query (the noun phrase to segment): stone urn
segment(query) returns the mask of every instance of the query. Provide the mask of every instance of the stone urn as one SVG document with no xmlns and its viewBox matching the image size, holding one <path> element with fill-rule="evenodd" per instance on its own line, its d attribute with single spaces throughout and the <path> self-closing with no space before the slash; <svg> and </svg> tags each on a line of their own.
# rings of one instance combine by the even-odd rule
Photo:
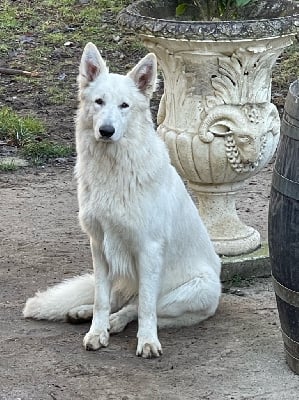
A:
<svg viewBox="0 0 299 400">
<path fill-rule="evenodd" d="M 242 8 L 239 21 L 192 21 L 188 20 L 178 21 L 174 16 L 177 2 L 169 0 L 141 0 L 129 6 L 121 12 L 118 18 L 121 25 L 134 29 L 146 47 L 157 56 L 164 78 L 164 93 L 161 100 L 157 119 L 158 133 L 168 146 L 171 161 L 197 197 L 199 212 L 208 230 L 217 252 L 223 255 L 236 255 L 252 251 L 260 246 L 260 234 L 253 228 L 245 225 L 238 217 L 235 205 L 235 193 L 242 189 L 244 182 L 264 167 L 274 154 L 279 139 L 280 121 L 277 109 L 271 102 L 271 70 L 282 50 L 291 44 L 299 24 L 299 4 L 288 0 L 256 0 Z"/>
</svg>

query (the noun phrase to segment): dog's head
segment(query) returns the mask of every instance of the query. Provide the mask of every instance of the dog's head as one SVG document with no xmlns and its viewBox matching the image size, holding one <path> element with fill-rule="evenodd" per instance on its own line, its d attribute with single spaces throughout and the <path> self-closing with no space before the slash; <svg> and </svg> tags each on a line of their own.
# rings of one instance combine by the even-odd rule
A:
<svg viewBox="0 0 299 400">
<path fill-rule="evenodd" d="M 151 53 L 145 56 L 126 76 L 110 73 L 100 53 L 94 44 L 88 43 L 85 48 L 82 56 L 78 78 L 79 88 L 79 97 L 83 105 L 85 117 L 93 128 L 94 135 L 97 141 L 115 142 L 128 135 L 134 121 L 134 116 L 138 115 L 137 110 L 144 113 L 148 105 L 155 87 L 157 71 L 157 63 L 155 55 Z"/>
</svg>

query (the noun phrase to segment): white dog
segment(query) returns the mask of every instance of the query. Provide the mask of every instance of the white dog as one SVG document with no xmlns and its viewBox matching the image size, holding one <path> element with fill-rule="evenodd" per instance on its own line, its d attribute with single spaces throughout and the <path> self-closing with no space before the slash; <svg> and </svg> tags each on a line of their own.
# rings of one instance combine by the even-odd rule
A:
<svg viewBox="0 0 299 400">
<path fill-rule="evenodd" d="M 83 51 L 78 80 L 80 105 L 77 116 L 76 131 L 77 160 L 76 173 L 78 182 L 79 218 L 82 227 L 90 237 L 94 274 L 72 278 L 28 299 L 24 311 L 24 316 L 39 319 L 65 320 L 69 318 L 74 320 L 89 319 L 93 316 L 91 327 L 84 339 L 84 345 L 87 350 L 95 350 L 109 343 L 109 333 L 121 332 L 129 322 L 138 318 L 138 336 L 137 354 L 147 358 L 159 356 L 163 352 L 157 334 L 157 327 L 181 326 L 195 324 L 213 315 L 218 305 L 221 291 L 220 276 L 220 262 L 196 209 L 175 169 L 171 165 L 166 147 L 155 132 L 150 113 L 149 102 L 155 86 L 157 65 L 155 56 L 149 53 L 126 76 L 110 73 L 96 47 L 90 42 Z"/>
</svg>

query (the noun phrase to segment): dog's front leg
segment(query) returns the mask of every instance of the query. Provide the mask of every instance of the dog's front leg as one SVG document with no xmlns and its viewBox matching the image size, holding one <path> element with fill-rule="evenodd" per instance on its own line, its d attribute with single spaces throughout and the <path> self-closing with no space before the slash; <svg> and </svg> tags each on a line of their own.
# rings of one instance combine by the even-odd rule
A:
<svg viewBox="0 0 299 400">
<path fill-rule="evenodd" d="M 108 265 L 102 252 L 102 246 L 100 242 L 91 238 L 90 242 L 93 262 L 95 282 L 95 288 L 93 312 L 93 317 L 91 326 L 89 332 L 85 335 L 83 343 L 86 350 L 96 350 L 100 348 L 108 346 L 109 340 L 109 331 L 110 327 L 109 323 L 110 307 L 110 297 L 111 283 L 108 276 L 109 271 L 108 269 Z"/>
<path fill-rule="evenodd" d="M 139 256 L 139 294 L 138 317 L 138 342 L 136 354 L 145 358 L 158 357 L 162 354 L 162 350 L 161 345 L 158 339 L 157 330 L 157 300 L 159 293 L 159 286 L 161 275 L 162 259 L 160 246 L 154 245 L 149 246 L 147 243 L 147 247 Z"/>
</svg>

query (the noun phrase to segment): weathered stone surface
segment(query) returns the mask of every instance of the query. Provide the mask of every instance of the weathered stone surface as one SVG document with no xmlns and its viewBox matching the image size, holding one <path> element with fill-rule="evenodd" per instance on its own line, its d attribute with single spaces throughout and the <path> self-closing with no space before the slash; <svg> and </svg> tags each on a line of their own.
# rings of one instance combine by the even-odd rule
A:
<svg viewBox="0 0 299 400">
<path fill-rule="evenodd" d="M 151 34 L 168 38 L 176 38 L 208 40 L 216 41 L 222 39 L 261 38 L 279 36 L 294 33 L 298 31 L 299 17 L 299 5 L 295 1 L 285 0 L 276 1 L 270 0 L 256 0 L 241 9 L 240 16 L 241 20 L 231 21 L 177 21 L 175 18 L 175 10 L 177 2 L 173 0 L 141 0 L 131 5 L 121 12 L 119 16 L 119 23 L 133 29 L 138 33 Z"/>
</svg>

